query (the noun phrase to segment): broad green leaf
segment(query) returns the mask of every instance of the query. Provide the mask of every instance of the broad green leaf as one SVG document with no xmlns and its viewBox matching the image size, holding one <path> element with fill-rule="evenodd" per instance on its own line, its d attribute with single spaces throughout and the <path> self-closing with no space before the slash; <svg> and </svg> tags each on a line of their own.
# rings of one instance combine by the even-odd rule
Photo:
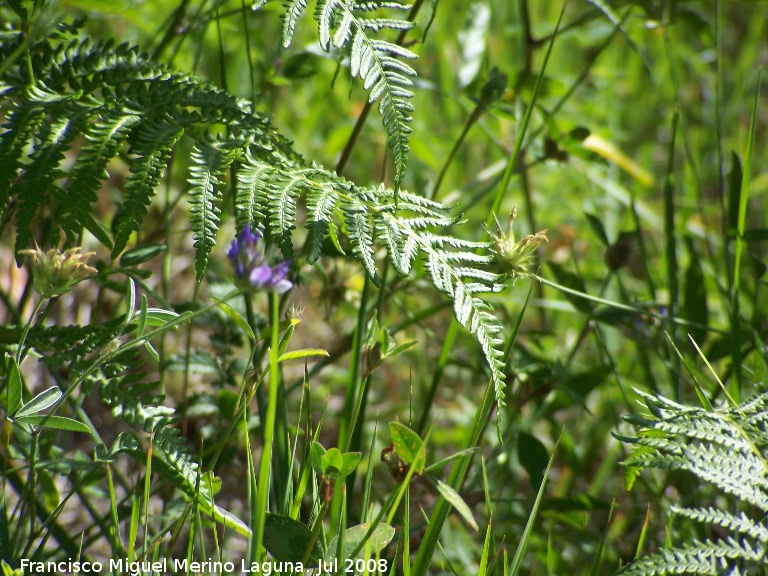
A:
<svg viewBox="0 0 768 576">
<path fill-rule="evenodd" d="M 7 407 L 7 413 L 12 414 L 18 409 L 22 402 L 22 378 L 16 360 L 10 355 L 6 353 L 6 363 L 8 376 L 7 383 L 8 386 L 7 393 L 8 402 Z"/>
<path fill-rule="evenodd" d="M 542 484 L 544 472 L 549 461 L 549 453 L 539 439 L 527 432 L 521 431 L 517 435 L 517 442 L 518 458 L 521 464 L 529 476 L 529 481 L 532 488 L 536 489 Z"/>
<path fill-rule="evenodd" d="M 338 448 L 332 447 L 324 454 L 321 460 L 322 462 L 322 466 L 323 474 L 332 478 L 337 478 L 341 476 L 340 472 L 344 464 L 342 453 Z"/>
<path fill-rule="evenodd" d="M 51 406 L 61 397 L 62 393 L 59 388 L 54 386 L 42 392 L 36 396 L 25 405 L 20 408 L 14 416 L 17 420 L 21 418 L 35 414 Z"/>
<path fill-rule="evenodd" d="M 204 505 L 202 508 L 208 515 L 212 516 L 214 520 L 222 524 L 226 527 L 233 529 L 240 534 L 247 537 L 251 535 L 251 530 L 243 521 L 233 514 L 217 505 L 215 505 L 212 515 Z"/>
<path fill-rule="evenodd" d="M 326 452 L 325 448 L 321 444 L 317 442 L 313 442 L 311 446 L 311 450 L 310 455 L 312 466 L 315 472 L 320 475 L 324 475 L 323 463 L 323 459 Z"/>
<path fill-rule="evenodd" d="M 207 488 L 211 495 L 215 495 L 220 491 L 222 484 L 222 480 L 218 477 L 211 471 L 208 471 L 202 475 L 202 480 Z"/>
<path fill-rule="evenodd" d="M 275 560 L 285 562 L 301 562 L 313 539 L 312 531 L 302 523 L 289 517 L 267 512 L 265 516 L 263 545 Z M 322 547 L 319 541 L 315 540 L 308 560 L 309 564 L 316 564 L 322 556 Z"/>
<path fill-rule="evenodd" d="M 347 452 L 342 455 L 343 460 L 343 464 L 340 471 L 340 476 L 345 477 L 352 473 L 355 470 L 361 459 L 361 452 Z"/>
<path fill-rule="evenodd" d="M 418 342 L 417 340 L 413 340 L 402 343 L 396 346 L 390 350 L 386 350 L 384 356 L 385 358 L 389 358 L 397 355 L 409 349 L 417 344 Z"/>
<path fill-rule="evenodd" d="M 369 530 L 369 524 L 361 524 L 344 530 L 343 543 L 343 554 L 337 554 L 338 542 L 338 536 L 334 537 L 329 544 L 325 556 L 324 561 L 328 563 L 339 557 L 348 558 L 351 553 L 360 546 Z M 382 522 L 375 528 L 368 541 L 360 547 L 360 551 L 357 553 L 356 558 L 368 558 L 373 557 L 387 546 L 395 534 L 395 529 L 391 526 Z"/>
<path fill-rule="evenodd" d="M 58 506 L 61 500 L 57 486 L 51 474 L 46 469 L 38 469 L 37 474 L 37 478 L 38 485 L 41 489 L 40 492 L 47 509 L 52 510 Z"/>
</svg>

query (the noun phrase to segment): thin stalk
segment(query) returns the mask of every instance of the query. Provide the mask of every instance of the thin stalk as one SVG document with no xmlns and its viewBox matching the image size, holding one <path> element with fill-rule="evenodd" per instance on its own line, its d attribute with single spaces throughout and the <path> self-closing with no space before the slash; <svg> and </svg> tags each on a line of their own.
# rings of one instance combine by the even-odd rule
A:
<svg viewBox="0 0 768 576">
<path fill-rule="evenodd" d="M 253 520 L 252 555 L 256 562 L 261 563 L 265 557 L 265 551 L 263 547 L 264 525 L 266 512 L 268 507 L 270 474 L 274 436 L 274 427 L 276 418 L 278 399 L 278 389 L 280 382 L 278 361 L 279 333 L 279 297 L 275 292 L 269 292 L 269 302 L 271 329 L 271 342 L 269 353 L 270 380 L 266 419 L 262 424 L 264 435 L 264 443 L 260 460 L 256 500 L 256 516 Z"/>
<path fill-rule="evenodd" d="M 541 87 L 545 72 L 564 13 L 566 4 L 564 1 L 555 30 L 551 38 L 546 51 L 540 72 L 537 77 L 532 96 L 531 101 L 526 108 L 523 118 L 518 128 L 516 141 L 506 166 L 502 180 L 495 197 L 486 223 L 487 229 L 493 229 L 495 216 L 499 213 L 502 202 L 507 190 L 519 158 L 523 142 L 538 95 Z"/>
<path fill-rule="evenodd" d="M 674 156 L 679 114 L 675 109 L 672 120 L 671 140 L 669 145 L 668 160 L 663 190 L 664 194 L 664 230 L 667 282 L 669 294 L 668 307 L 668 313 L 670 317 L 676 317 L 680 308 L 679 303 L 678 265 L 676 251 L 674 186 L 673 182 Z M 670 382 L 677 383 L 675 391 L 677 401 L 681 401 L 683 381 L 680 377 L 680 364 L 673 357 L 669 363 Z M 675 345 L 679 347 L 678 337 L 676 328 L 673 324 L 672 335 Z"/>
<path fill-rule="evenodd" d="M 741 373 L 740 369 L 742 356 L 740 305 L 741 275 L 741 261 L 746 246 L 745 235 L 748 204 L 749 204 L 749 188 L 757 118 L 762 68 L 759 69 L 757 77 L 757 83 L 751 115 L 747 145 L 739 193 L 739 200 L 736 242 L 733 273 L 733 287 L 731 295 L 731 316 L 730 320 L 731 338 L 731 365 L 733 366 L 732 383 L 729 391 L 736 403 L 740 403 L 741 393 Z"/>
<path fill-rule="evenodd" d="M 38 298 L 33 311 L 28 321 L 23 328 L 16 355 L 16 364 L 20 370 L 21 363 L 24 357 L 24 344 L 33 323 L 42 305 L 44 299 L 42 296 Z"/>
</svg>

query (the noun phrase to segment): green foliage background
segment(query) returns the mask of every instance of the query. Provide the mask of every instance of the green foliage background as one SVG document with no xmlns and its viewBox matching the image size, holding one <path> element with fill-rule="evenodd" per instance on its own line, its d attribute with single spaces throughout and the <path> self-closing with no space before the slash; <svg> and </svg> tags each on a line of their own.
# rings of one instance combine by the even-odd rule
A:
<svg viewBox="0 0 768 576">
<path fill-rule="evenodd" d="M 490 379 L 505 404 L 484 426 L 467 478 L 456 488 L 481 528 L 476 532 L 456 513 L 440 526 L 437 546 L 418 507 L 434 520 L 436 491 L 416 482 L 404 501 L 412 514 L 389 519 L 400 535 L 384 554 L 417 573 L 507 573 L 504 569 L 529 574 L 612 574 L 636 557 L 662 548 L 724 539 L 728 524 L 670 510 L 716 506 L 761 518 L 754 502 L 732 504 L 691 469 L 623 470 L 631 448 L 612 435 L 633 436 L 622 415 L 643 423 L 633 387 L 691 405 L 743 402 L 765 388 L 766 346 L 766 102 L 759 85 L 768 27 L 768 6 L 759 2 L 567 2 L 555 40 L 561 6 L 547 2 L 415 3 L 415 27 L 404 36 L 414 70 L 411 121 L 397 122 L 398 149 L 374 107 L 366 120 L 364 82 L 349 77 L 347 62 L 321 50 L 311 2 L 284 47 L 284 5 L 272 0 L 255 11 L 242 2 L 70 2 L 45 4 L 47 27 L 85 17 L 76 35 L 137 45 L 152 61 L 146 70 L 180 70 L 211 82 L 209 94 L 193 93 L 177 110 L 199 115 L 184 125 L 187 134 L 145 132 L 144 150 L 163 159 L 140 171 L 122 144 L 94 203 L 53 206 L 30 195 L 59 182 L 60 172 L 17 183 L 15 166 L 5 165 L 9 187 L 2 218 L 3 347 L 12 352 L 31 309 L 31 281 L 16 269 L 15 257 L 35 239 L 46 249 L 65 239 L 97 249 L 98 294 L 83 286 L 45 312 L 48 322 L 73 331 L 83 349 L 57 349 L 40 327 L 29 330 L 29 345 L 46 356 L 52 375 L 70 355 L 69 371 L 84 373 L 93 352 L 144 330 L 140 313 L 132 325 L 112 320 L 127 309 L 126 274 L 150 303 L 194 321 L 188 331 L 169 332 L 156 345 L 161 362 L 149 373 L 134 348 L 104 358 L 100 379 L 83 377 L 84 391 L 70 415 L 106 423 L 118 417 L 148 432 L 167 430 L 167 451 L 183 460 L 155 463 L 156 474 L 188 495 L 211 490 L 192 473 L 212 467 L 233 496 L 216 502 L 244 519 L 246 490 L 236 479 L 254 475 L 265 414 L 264 386 L 252 391 L 259 408 L 228 442 L 211 449 L 231 424 L 245 372 L 267 364 L 268 338 L 251 348 L 233 316 L 268 332 L 270 311 L 261 300 L 234 304 L 237 314 L 224 314 L 209 304 L 232 288 L 224 250 L 236 228 L 252 218 L 270 222 L 269 240 L 295 263 L 298 287 L 280 309 L 303 308 L 302 322 L 290 328 L 291 348 L 325 348 L 331 359 L 309 364 L 308 393 L 302 394 L 302 369 L 285 366 L 285 414 L 278 418 L 273 478 L 294 478 L 296 486 L 274 486 L 270 510 L 292 507 L 308 527 L 320 513 L 322 497 L 295 498 L 310 448 L 293 459 L 289 445 L 323 419 L 318 438 L 324 446 L 363 452 L 357 483 L 349 476 L 345 509 L 330 503 L 327 538 L 367 517 L 366 503 L 380 504 L 397 491 L 378 455 L 390 440 L 375 425 L 398 419 L 426 437 L 430 464 L 466 448 Z M 403 229 L 439 231 L 425 245 L 456 256 L 451 264 L 484 285 L 466 296 L 489 327 L 490 349 L 453 325 L 450 294 L 420 258 L 404 263 L 405 244 L 378 236 L 391 214 Z M 538 280 L 512 278 L 501 291 L 485 241 L 516 205 L 515 238 L 547 229 L 548 242 L 539 251 Z M 40 449 L 47 460 L 93 453 L 95 443 L 52 431 Z M 321 194 L 343 211 L 338 242 L 300 223 L 318 212 Z M 145 215 L 136 207 L 132 221 L 115 214 L 138 178 L 150 182 L 156 193 Z M 350 218 L 377 213 L 376 251 L 368 252 Z M 399 343 L 417 339 L 417 345 L 377 364 L 390 342 L 367 323 L 372 316 Z M 29 359 L 23 368 L 35 392 L 62 382 Z M 139 408 L 105 382 L 127 389 L 140 381 L 156 384 Z M 119 260 L 124 247 L 167 245 L 158 259 Z M 101 522 L 80 520 L 96 555 L 110 533 Z M 81 478 L 42 466 L 39 494 L 53 499 L 54 478 Z M 57 166 L 75 162 L 88 145 L 77 138 L 57 152 Z M 214 537 L 201 520 L 209 547 L 235 555 L 240 540 Z M 4 38 L 13 38 L 14 10 L 34 3 L 3 2 Z M 25 459 L 5 434 L 2 455 L 6 472 Z M 146 460 L 145 447 L 125 438 L 112 452 Z M 24 202 L 37 202 L 39 218 L 13 221 Z M 218 193 L 218 231 L 201 215 Z M 13 507 L 10 487 L 23 476 L 6 473 L 3 510 Z M 109 502 L 102 467 L 91 498 Z M 400 31 L 385 29 L 370 35 L 395 43 Z M 283 223 L 285 206 L 298 217 L 295 231 Z M 161 403 L 184 415 L 177 430 Z M 177 96 L 147 92 L 160 108 Z M 256 125 L 261 141 L 237 140 Z M 115 242 L 102 247 L 82 226 Z M 137 475 L 134 464 L 116 468 L 129 479 Z M 402 20 L 407 11 L 383 9 L 386 15 Z M 116 524 L 126 527 L 128 498 Z M 7 121 L 11 106 L 3 97 L 0 110 Z M 99 386 L 103 406 L 87 396 Z M 297 178 L 299 157 L 308 163 Z M 1 73 L 13 74 L 8 57 Z M 379 255 L 389 245 L 390 263 Z"/>
</svg>

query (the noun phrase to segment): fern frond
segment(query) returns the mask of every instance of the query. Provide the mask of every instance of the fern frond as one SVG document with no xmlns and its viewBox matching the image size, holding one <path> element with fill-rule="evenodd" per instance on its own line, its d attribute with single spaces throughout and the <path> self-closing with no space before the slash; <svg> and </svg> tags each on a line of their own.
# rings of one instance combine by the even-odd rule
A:
<svg viewBox="0 0 768 576">
<path fill-rule="evenodd" d="M 619 571 L 616 576 L 662 576 L 668 574 L 709 574 L 714 575 L 735 574 L 734 570 L 738 570 L 739 563 L 743 561 L 752 563 L 756 567 L 761 566 L 766 556 L 764 547 L 757 545 L 752 545 L 745 541 L 739 542 L 730 538 L 716 542 L 696 542 L 677 548 L 661 551 L 636 560 Z"/>
<path fill-rule="evenodd" d="M 246 224 L 263 223 L 266 219 L 268 202 L 267 193 L 269 180 L 274 176 L 275 169 L 272 165 L 249 158 L 249 160 L 237 173 L 235 204 L 236 225 L 238 230 L 242 229 Z"/>
<path fill-rule="evenodd" d="M 192 165 L 190 169 L 190 210 L 194 244 L 196 252 L 195 261 L 196 279 L 201 281 L 207 266 L 208 255 L 215 244 L 215 237 L 218 227 L 220 209 L 217 204 L 221 196 L 220 189 L 223 185 L 222 177 L 243 147 L 243 143 L 229 140 L 214 140 L 206 136 L 198 142 L 191 154 Z"/>
<path fill-rule="evenodd" d="M 746 568 L 764 566 L 768 546 L 768 530 L 763 519 L 768 512 L 768 465 L 764 451 L 768 443 L 768 430 L 755 422 L 764 422 L 768 411 L 768 394 L 763 394 L 738 407 L 720 406 L 711 411 L 695 406 L 687 406 L 660 396 L 637 391 L 649 413 L 632 415 L 625 418 L 639 429 L 637 436 L 622 439 L 633 444 L 633 451 L 624 465 L 635 468 L 648 466 L 663 469 L 689 471 L 698 478 L 713 485 L 720 491 L 757 510 L 760 520 L 753 520 L 743 512 L 738 516 L 711 507 L 690 509 L 675 508 L 677 514 L 705 524 L 717 526 L 733 533 L 734 537 L 716 542 L 707 541 L 663 551 L 635 560 L 618 574 L 647 575 L 690 573 L 715 574 L 735 574 Z"/>
<path fill-rule="evenodd" d="M 381 2 L 354 2 L 346 0 L 317 0 L 314 16 L 318 24 L 319 44 L 324 51 L 329 52 L 334 48 L 344 52 L 349 58 L 350 75 L 361 79 L 364 89 L 369 92 L 369 103 L 379 102 L 378 109 L 388 136 L 388 144 L 393 153 L 395 167 L 394 190 L 397 195 L 407 167 L 412 106 L 409 101 L 413 96 L 411 79 L 416 76 L 415 70 L 402 60 L 412 60 L 418 57 L 411 51 L 389 41 L 370 38 L 369 32 L 377 33 L 383 30 L 405 31 L 413 28 L 413 23 L 407 20 L 370 17 L 366 14 L 384 8 L 403 11 L 410 10 L 411 6 L 397 1 Z M 286 3 L 283 26 L 283 46 L 288 47 L 292 41 L 297 20 L 306 8 L 306 0 L 295 0 Z"/>
<path fill-rule="evenodd" d="M 194 496 L 197 484 L 198 466 L 189 456 L 187 444 L 175 427 L 176 417 L 174 409 L 162 405 L 165 396 L 157 392 L 159 382 L 144 382 L 143 362 L 137 350 L 132 350 L 121 354 L 102 368 L 103 381 L 99 390 L 100 398 L 110 410 L 113 416 L 152 435 L 154 448 L 152 457 L 167 465 L 156 470 L 188 496 Z M 141 461 L 146 460 L 146 453 L 141 451 L 131 454 Z M 201 486 L 204 493 L 207 487 Z"/>
<path fill-rule="evenodd" d="M 501 291 L 501 277 L 488 270 L 493 258 L 488 243 L 465 240 L 432 231 L 458 223 L 458 217 L 448 215 L 445 206 L 402 191 L 398 212 L 395 216 L 395 193 L 383 186 L 359 188 L 332 173 L 316 167 L 269 168 L 260 160 L 248 157 L 238 176 L 237 210 L 238 226 L 248 223 L 264 224 L 268 233 L 275 237 L 285 234 L 289 226 L 293 227 L 295 192 L 306 193 L 307 219 L 306 226 L 310 231 L 306 248 L 308 262 L 319 257 L 323 240 L 334 218 L 341 217 L 342 229 L 350 241 L 353 255 L 360 261 L 373 282 L 379 282 L 375 257 L 376 245 L 384 247 L 393 266 L 400 275 L 409 275 L 416 257 L 423 258 L 432 283 L 436 289 L 453 300 L 455 317 L 477 340 L 489 365 L 498 403 L 504 405 L 504 384 L 501 327 L 488 304 L 478 295 Z M 290 211 L 269 212 L 277 201 L 288 203 L 287 197 L 275 195 L 287 186 L 290 182 Z M 244 218 L 255 215 L 257 220 L 248 222 Z"/>
<path fill-rule="evenodd" d="M 364 204 L 355 199 L 347 199 L 342 202 L 341 208 L 344 214 L 344 229 L 350 240 L 353 254 L 359 259 L 374 284 L 378 287 L 380 283 L 375 263 L 373 259 L 374 251 L 373 225 L 369 213 Z"/>
<path fill-rule="evenodd" d="M 14 181 L 18 176 L 19 170 L 22 165 L 21 158 L 32 137 L 41 125 L 45 117 L 45 111 L 32 103 L 26 102 L 19 105 L 9 116 L 9 120 L 2 126 L 5 130 L 0 137 L 0 189 L 0 209 L 5 213 L 6 205 L 11 197 L 11 188 Z"/>
<path fill-rule="evenodd" d="M 319 181 L 317 191 L 309 196 L 307 200 L 307 222 L 308 234 L 305 248 L 307 261 L 312 264 L 317 261 L 321 253 L 323 240 L 329 233 L 329 227 L 333 220 L 339 198 L 338 194 L 332 185 Z"/>
</svg>

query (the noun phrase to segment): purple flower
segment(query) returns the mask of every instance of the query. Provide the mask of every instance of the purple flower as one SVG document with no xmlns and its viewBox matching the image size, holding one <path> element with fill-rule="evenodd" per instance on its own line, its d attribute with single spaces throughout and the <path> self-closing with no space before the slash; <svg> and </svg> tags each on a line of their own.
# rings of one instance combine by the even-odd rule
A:
<svg viewBox="0 0 768 576">
<path fill-rule="evenodd" d="M 288 262 L 284 262 L 271 266 L 266 260 L 263 246 L 258 242 L 263 238 L 260 230 L 252 230 L 250 225 L 246 225 L 229 246 L 227 254 L 235 272 L 236 279 L 256 290 L 263 290 L 274 291 L 279 294 L 283 294 L 292 288 L 293 284 L 288 278 L 290 266 Z"/>
</svg>

